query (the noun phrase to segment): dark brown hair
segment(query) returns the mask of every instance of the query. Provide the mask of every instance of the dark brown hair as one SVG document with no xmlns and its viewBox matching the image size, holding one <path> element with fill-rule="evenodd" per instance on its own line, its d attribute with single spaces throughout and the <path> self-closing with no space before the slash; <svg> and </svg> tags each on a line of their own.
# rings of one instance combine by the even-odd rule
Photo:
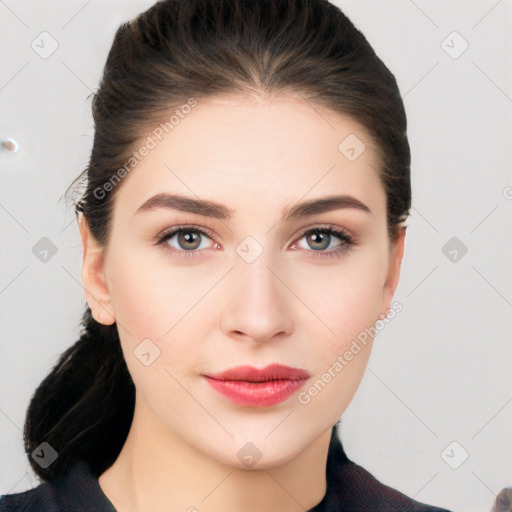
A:
<svg viewBox="0 0 512 512">
<path fill-rule="evenodd" d="M 395 77 L 378 57 L 368 41 L 338 7 L 324 0 L 161 0 L 131 21 L 121 24 L 115 35 L 97 92 L 93 96 L 92 108 L 95 130 L 92 152 L 86 169 L 71 185 L 80 184 L 85 191 L 75 206 L 76 214 L 83 214 L 95 238 L 103 245 L 107 244 L 114 195 L 119 186 L 104 186 L 121 176 L 139 143 L 157 126 L 167 120 L 175 108 L 215 95 L 253 96 L 257 95 L 302 97 L 309 102 L 352 117 L 370 133 L 380 164 L 379 174 L 387 199 L 387 223 L 390 241 L 395 242 L 401 223 L 408 217 L 411 204 L 410 159 L 406 115 Z M 135 390 L 122 353 L 116 324 L 105 326 L 96 322 L 87 306 L 82 319 L 84 329 L 80 339 L 63 354 L 32 396 L 25 421 L 24 442 L 31 466 L 41 479 L 49 482 L 65 474 L 78 459 L 86 462 L 97 478 L 115 461 L 126 439 L 133 418 Z M 30 455 L 43 442 L 47 442 L 58 452 L 58 458 L 44 470 Z"/>
</svg>

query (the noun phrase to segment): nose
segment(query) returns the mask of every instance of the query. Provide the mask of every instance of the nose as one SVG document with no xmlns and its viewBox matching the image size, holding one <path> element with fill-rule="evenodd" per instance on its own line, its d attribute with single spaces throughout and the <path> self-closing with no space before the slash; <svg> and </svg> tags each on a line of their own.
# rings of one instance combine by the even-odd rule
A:
<svg viewBox="0 0 512 512">
<path fill-rule="evenodd" d="M 227 298 L 221 320 L 221 329 L 225 335 L 237 340 L 257 344 L 265 343 L 277 340 L 290 335 L 293 331 L 294 326 L 293 317 L 293 294 L 286 285 L 286 276 L 278 269 L 271 268 L 272 264 L 263 252 L 255 261 L 248 263 L 242 259 L 236 261 L 235 267 L 230 273 L 230 277 L 224 292 Z"/>
</svg>

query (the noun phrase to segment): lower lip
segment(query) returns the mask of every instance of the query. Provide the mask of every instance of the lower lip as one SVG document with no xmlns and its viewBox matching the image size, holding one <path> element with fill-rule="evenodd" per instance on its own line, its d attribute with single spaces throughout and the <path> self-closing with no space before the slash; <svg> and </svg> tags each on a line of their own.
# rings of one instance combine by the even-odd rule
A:
<svg viewBox="0 0 512 512">
<path fill-rule="evenodd" d="M 257 407 L 261 407 L 273 405 L 284 401 L 304 385 L 307 379 L 295 380 L 276 380 L 257 383 L 253 382 L 228 380 L 219 380 L 208 377 L 205 378 L 213 388 L 228 398 L 236 404 Z"/>
</svg>

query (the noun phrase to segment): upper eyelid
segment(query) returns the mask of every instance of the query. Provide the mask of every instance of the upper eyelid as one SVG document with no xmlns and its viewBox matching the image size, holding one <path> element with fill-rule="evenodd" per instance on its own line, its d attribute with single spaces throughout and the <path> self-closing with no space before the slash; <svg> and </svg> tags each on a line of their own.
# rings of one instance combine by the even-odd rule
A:
<svg viewBox="0 0 512 512">
<path fill-rule="evenodd" d="M 197 231 L 213 239 L 217 235 L 210 229 L 203 226 L 196 225 L 192 224 L 177 224 L 179 225 L 172 226 L 163 230 L 153 238 L 158 239 L 169 235 L 173 236 L 181 231 Z"/>
</svg>

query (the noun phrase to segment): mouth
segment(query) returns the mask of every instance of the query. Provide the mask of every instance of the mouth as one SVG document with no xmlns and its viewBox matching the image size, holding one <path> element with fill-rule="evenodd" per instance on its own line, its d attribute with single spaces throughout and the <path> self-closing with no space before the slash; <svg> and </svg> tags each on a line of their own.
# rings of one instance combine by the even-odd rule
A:
<svg viewBox="0 0 512 512">
<path fill-rule="evenodd" d="M 249 366 L 240 366 L 215 374 L 203 375 L 212 388 L 226 397 L 236 404 L 255 407 L 264 407 L 283 402 L 304 385 L 310 375 L 306 370 L 275 364 L 260 369 Z"/>
</svg>

